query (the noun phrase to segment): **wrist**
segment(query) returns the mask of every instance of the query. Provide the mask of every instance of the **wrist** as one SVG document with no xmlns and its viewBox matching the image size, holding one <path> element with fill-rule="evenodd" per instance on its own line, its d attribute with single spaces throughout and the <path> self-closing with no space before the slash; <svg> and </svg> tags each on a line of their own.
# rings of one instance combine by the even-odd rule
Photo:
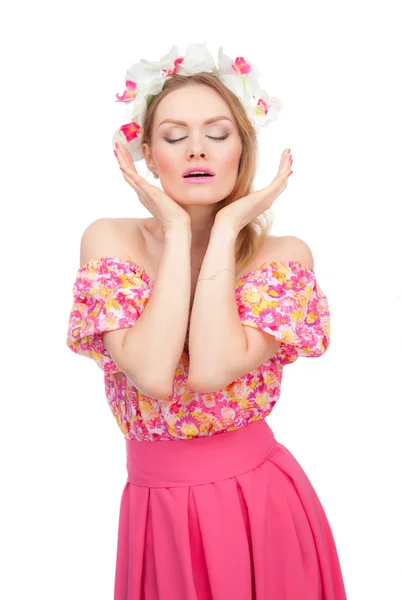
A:
<svg viewBox="0 0 401 600">
<path fill-rule="evenodd" d="M 182 236 L 190 241 L 191 241 L 192 237 L 192 231 L 190 225 L 185 223 L 178 222 L 175 224 L 170 226 L 164 230 L 164 236 L 165 240 L 173 238 L 175 240 L 178 236 Z"/>
<path fill-rule="evenodd" d="M 212 230 L 212 234 L 214 231 L 217 235 L 221 235 L 231 238 L 236 239 L 238 234 L 238 230 L 234 224 L 230 221 L 222 219 L 218 219 L 216 218 L 213 225 Z"/>
</svg>

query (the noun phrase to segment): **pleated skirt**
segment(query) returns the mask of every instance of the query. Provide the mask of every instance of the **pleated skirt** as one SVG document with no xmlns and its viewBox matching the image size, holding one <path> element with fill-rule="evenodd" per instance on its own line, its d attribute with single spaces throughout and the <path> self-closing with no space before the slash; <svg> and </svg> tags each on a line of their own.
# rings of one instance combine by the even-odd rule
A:
<svg viewBox="0 0 401 600">
<path fill-rule="evenodd" d="M 311 483 L 300 465 L 288 449 L 277 441 L 269 425 L 263 418 L 239 429 L 194 439 L 151 442 L 126 441 L 128 479 L 123 490 L 120 507 L 114 593 L 115 600 L 347 600 L 334 538 L 325 512 Z"/>
</svg>

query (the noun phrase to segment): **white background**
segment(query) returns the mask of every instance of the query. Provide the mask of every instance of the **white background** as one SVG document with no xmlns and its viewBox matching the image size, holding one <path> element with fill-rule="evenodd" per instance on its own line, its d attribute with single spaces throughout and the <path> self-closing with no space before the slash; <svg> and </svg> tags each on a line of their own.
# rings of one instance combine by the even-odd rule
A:
<svg viewBox="0 0 401 600">
<path fill-rule="evenodd" d="M 277 439 L 295 455 L 314 485 L 332 526 L 349 600 L 400 599 L 400 444 L 399 440 L 400 366 L 400 281 L 399 160 L 400 156 L 399 29 L 395 15 L 395 2 L 267 2 L 234 4 L 171 2 L 167 4 L 73 1 L 67 3 L 21 2 L 8 7 L 2 25 L 1 197 L 2 201 L 2 303 L 1 536 L 1 564 L 0 597 L 9 600 L 35 597 L 44 600 L 111 600 L 113 593 L 119 503 L 126 478 L 125 441 L 106 403 L 102 373 L 94 363 L 69 351 L 65 342 L 82 231 L 100 217 L 151 217 L 123 178 L 113 153 L 111 137 L 125 120 L 125 107 L 115 102 L 115 93 L 123 93 L 126 69 L 142 58 L 157 61 L 176 43 L 183 55 L 189 43 L 206 43 L 216 59 L 219 45 L 230 57 L 243 56 L 259 68 L 262 88 L 285 103 L 278 120 L 261 132 L 257 187 L 265 187 L 274 178 L 282 151 L 289 146 L 295 163 L 288 187 L 273 206 L 275 217 L 272 235 L 294 235 L 306 241 L 313 252 L 318 282 L 327 296 L 331 312 L 330 350 L 319 359 L 301 359 L 285 368 L 281 396 L 268 421 Z M 145 161 L 136 164 L 140 174 L 146 175 Z"/>
</svg>

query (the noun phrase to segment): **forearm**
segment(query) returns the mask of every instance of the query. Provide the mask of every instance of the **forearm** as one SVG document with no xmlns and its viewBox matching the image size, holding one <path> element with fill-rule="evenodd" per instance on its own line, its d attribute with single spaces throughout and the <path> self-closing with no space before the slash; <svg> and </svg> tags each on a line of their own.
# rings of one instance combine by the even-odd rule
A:
<svg viewBox="0 0 401 600">
<path fill-rule="evenodd" d="M 222 372 L 226 372 L 229 378 L 230 371 L 235 372 L 235 365 L 238 360 L 238 356 L 243 356 L 247 348 L 247 339 L 239 318 L 235 294 L 235 248 L 236 234 L 230 227 L 223 223 L 215 223 L 212 229 L 208 247 L 204 258 L 195 293 L 192 311 L 189 338 L 189 346 L 190 362 L 188 384 L 196 387 L 201 386 L 203 391 L 209 391 L 209 382 L 220 381 Z"/>
<path fill-rule="evenodd" d="M 172 393 L 172 384 L 176 368 L 182 353 L 187 331 L 189 313 L 191 282 L 190 255 L 191 241 L 191 231 L 189 227 L 179 225 L 165 234 L 163 253 L 151 295 L 142 313 L 124 339 L 123 351 L 128 365 L 127 375 L 133 382 L 139 381 L 145 389 L 154 389 L 166 397 Z"/>
</svg>

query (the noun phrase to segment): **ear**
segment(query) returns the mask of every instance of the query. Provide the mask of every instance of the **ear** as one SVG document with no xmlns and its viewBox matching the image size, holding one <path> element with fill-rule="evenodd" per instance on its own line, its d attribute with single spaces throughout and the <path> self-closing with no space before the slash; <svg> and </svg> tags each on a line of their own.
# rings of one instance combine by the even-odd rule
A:
<svg viewBox="0 0 401 600">
<path fill-rule="evenodd" d="M 156 170 L 152 160 L 150 149 L 148 144 L 144 143 L 142 146 L 142 150 L 144 157 L 148 170 L 152 172 Z"/>
</svg>

